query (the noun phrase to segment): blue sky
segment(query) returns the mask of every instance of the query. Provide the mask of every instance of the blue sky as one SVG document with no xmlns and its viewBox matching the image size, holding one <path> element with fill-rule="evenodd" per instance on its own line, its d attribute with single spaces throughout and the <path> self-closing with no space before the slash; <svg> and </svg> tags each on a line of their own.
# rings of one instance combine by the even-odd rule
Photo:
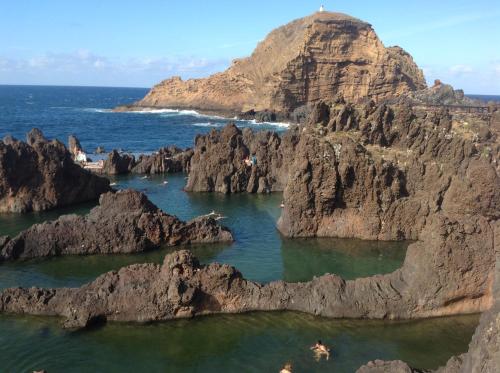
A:
<svg viewBox="0 0 500 373">
<path fill-rule="evenodd" d="M 273 28 L 316 11 L 323 2 L 327 10 L 346 13 L 371 23 L 386 46 L 399 45 L 412 54 L 430 82 L 438 78 L 470 93 L 500 94 L 500 0 L 452 1 L 448 0 L 392 1 L 262 0 L 242 1 L 208 0 L 179 1 L 175 0 L 145 0 L 141 1 L 117 0 L 0 0 L 0 84 L 44 84 L 67 85 L 130 86 L 148 87 L 172 75 L 180 75 L 184 78 L 206 76 L 227 67 L 232 59 L 249 55 L 258 41 L 263 39 Z"/>
</svg>

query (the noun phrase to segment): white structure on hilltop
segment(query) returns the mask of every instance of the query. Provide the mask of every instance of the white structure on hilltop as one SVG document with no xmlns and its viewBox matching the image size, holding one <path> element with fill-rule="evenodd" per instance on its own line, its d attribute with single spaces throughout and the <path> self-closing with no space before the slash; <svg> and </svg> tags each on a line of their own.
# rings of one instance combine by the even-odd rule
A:
<svg viewBox="0 0 500 373">
<path fill-rule="evenodd" d="M 325 10 L 323 5 L 321 5 L 319 11 L 320 12 L 324 12 Z"/>
</svg>

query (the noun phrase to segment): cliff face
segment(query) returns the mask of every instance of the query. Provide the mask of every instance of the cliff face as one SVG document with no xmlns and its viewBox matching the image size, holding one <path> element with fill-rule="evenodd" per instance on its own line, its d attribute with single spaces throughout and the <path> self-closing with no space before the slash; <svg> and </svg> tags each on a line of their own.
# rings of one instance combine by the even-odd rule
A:
<svg viewBox="0 0 500 373">
<path fill-rule="evenodd" d="M 261 111 L 266 109 L 287 114 L 301 106 L 323 100 L 331 99 L 341 93 L 349 102 L 367 96 L 377 100 L 427 87 L 423 75 L 409 55 L 399 47 L 385 48 L 369 24 L 343 14 L 323 12 L 296 20 L 271 32 L 256 48 L 250 57 L 234 61 L 232 66 L 225 71 L 206 78 L 183 81 L 177 77 L 166 80 L 155 86 L 144 99 L 135 104 L 139 107 L 166 107 L 191 108 L 239 113 L 251 110 Z"/>
</svg>

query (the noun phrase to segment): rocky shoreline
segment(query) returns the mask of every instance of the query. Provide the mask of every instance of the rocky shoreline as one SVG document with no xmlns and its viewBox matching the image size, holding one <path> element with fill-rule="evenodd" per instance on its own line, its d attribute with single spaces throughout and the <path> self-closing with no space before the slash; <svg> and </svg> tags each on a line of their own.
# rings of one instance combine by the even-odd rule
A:
<svg viewBox="0 0 500 373">
<path fill-rule="evenodd" d="M 142 193 L 131 190 L 123 190 L 115 193 L 108 193 L 101 195 L 98 206 L 93 209 L 86 216 L 64 215 L 56 220 L 34 225 L 14 237 L 0 237 L 0 261 L 20 260 L 67 255 L 84 255 L 134 253 L 155 249 L 161 246 L 174 246 L 185 244 L 225 242 L 234 241 L 231 232 L 226 228 L 217 224 L 212 216 L 201 216 L 185 223 L 176 217 L 165 213 L 159 209 Z"/>
</svg>

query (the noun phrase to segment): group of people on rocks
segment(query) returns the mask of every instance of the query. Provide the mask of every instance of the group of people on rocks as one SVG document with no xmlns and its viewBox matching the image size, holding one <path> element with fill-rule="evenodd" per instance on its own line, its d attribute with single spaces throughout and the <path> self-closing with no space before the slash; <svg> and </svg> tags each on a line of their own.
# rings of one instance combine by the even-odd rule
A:
<svg viewBox="0 0 500 373">
<path fill-rule="evenodd" d="M 314 345 L 310 347 L 314 354 L 315 360 L 318 361 L 323 357 L 327 360 L 329 360 L 330 354 L 330 348 L 323 344 L 321 340 L 318 340 Z M 286 363 L 282 368 L 279 373 L 292 373 L 293 369 L 293 367 L 291 363 Z"/>
</svg>

